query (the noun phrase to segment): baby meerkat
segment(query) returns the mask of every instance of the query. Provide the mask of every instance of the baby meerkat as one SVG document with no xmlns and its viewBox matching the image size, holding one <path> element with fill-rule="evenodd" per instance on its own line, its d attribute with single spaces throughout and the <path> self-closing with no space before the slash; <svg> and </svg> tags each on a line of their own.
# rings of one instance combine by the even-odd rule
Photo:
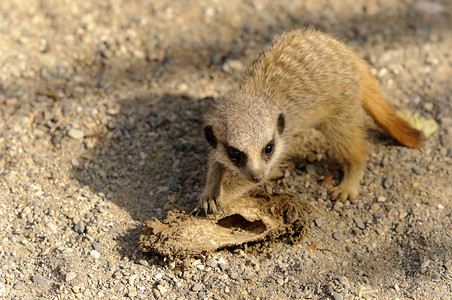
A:
<svg viewBox="0 0 452 300">
<path fill-rule="evenodd" d="M 222 205 L 235 198 L 241 196 L 253 187 L 274 175 L 296 141 L 295 137 L 309 128 L 318 128 L 330 143 L 344 163 L 344 177 L 339 185 L 332 188 L 331 193 L 334 198 L 355 200 L 358 195 L 359 185 L 368 151 L 366 142 L 365 113 L 369 114 L 382 129 L 403 145 L 415 148 L 421 147 L 423 139 L 422 134 L 396 115 L 394 108 L 380 93 L 378 87 L 369 70 L 369 66 L 347 46 L 326 34 L 311 29 L 291 31 L 274 40 L 251 64 L 237 86 L 218 99 L 210 110 L 206 111 L 204 132 L 211 149 L 209 156 L 206 184 L 201 196 L 198 210 L 215 213 L 216 208 L 222 209 Z"/>
</svg>

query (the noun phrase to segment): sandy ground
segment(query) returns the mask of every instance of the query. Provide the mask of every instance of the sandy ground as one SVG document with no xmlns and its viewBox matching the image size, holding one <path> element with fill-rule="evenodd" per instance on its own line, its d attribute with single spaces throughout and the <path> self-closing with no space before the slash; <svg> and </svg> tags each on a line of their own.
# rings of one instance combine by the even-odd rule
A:
<svg viewBox="0 0 452 300">
<path fill-rule="evenodd" d="M 144 0 L 138 1 L 2 0 L 0 11 L 0 299 L 118 299 L 122 298 L 205 299 L 451 299 L 452 289 L 452 138 L 452 18 L 452 1 L 373 0 L 341 1 L 264 1 Z M 422 151 L 401 147 L 377 130 L 370 136 L 373 145 L 362 182 L 360 202 L 332 203 L 322 182 L 331 173 L 336 184 L 341 177 L 340 167 L 331 155 L 328 143 L 314 130 L 304 137 L 300 155 L 287 163 L 283 178 L 269 184 L 266 190 L 292 193 L 314 208 L 306 239 L 293 244 L 284 239 L 239 247 L 193 258 L 180 265 L 162 257 L 142 252 L 138 240 L 145 221 L 153 217 L 162 218 L 172 209 L 192 209 L 197 203 L 205 178 L 207 145 L 202 136 L 202 112 L 209 97 L 216 97 L 229 88 L 254 56 L 278 33 L 309 25 L 333 35 L 352 47 L 370 63 L 384 93 L 398 109 L 406 109 L 438 124 L 438 130 L 428 138 Z"/>
</svg>

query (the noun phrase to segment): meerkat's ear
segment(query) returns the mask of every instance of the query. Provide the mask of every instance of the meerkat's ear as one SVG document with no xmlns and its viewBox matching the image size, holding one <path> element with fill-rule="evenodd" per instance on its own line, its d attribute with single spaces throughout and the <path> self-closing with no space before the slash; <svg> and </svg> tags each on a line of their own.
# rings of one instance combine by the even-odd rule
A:
<svg viewBox="0 0 452 300">
<path fill-rule="evenodd" d="M 217 146 L 217 140 L 214 133 L 212 126 L 208 125 L 204 127 L 204 131 L 205 137 L 208 143 L 214 148 L 218 147 Z"/>
<path fill-rule="evenodd" d="M 285 126 L 285 118 L 283 114 L 281 113 L 280 112 L 277 123 L 278 129 L 279 134 L 281 135 L 283 133 Z"/>
</svg>

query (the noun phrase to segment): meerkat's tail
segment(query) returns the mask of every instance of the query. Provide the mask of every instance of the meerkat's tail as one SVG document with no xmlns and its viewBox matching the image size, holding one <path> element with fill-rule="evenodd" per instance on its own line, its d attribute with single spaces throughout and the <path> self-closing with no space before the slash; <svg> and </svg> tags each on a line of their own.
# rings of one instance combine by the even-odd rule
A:
<svg viewBox="0 0 452 300">
<path fill-rule="evenodd" d="M 423 134 L 398 116 L 392 105 L 388 102 L 380 92 L 376 83 L 373 79 L 367 78 L 364 82 L 364 87 L 362 101 L 363 99 L 363 106 L 365 110 L 383 130 L 390 135 L 400 143 L 406 146 L 414 148 L 420 148 L 423 143 Z"/>
</svg>

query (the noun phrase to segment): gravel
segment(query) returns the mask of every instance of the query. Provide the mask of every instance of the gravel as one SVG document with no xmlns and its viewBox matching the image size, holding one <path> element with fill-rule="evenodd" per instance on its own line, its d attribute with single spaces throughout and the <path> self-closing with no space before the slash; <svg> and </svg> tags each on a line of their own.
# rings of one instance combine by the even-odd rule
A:
<svg viewBox="0 0 452 300">
<path fill-rule="evenodd" d="M 0 299 L 117 299 L 121 298 L 204 299 L 358 299 L 448 298 L 452 289 L 452 209 L 450 183 L 452 179 L 452 101 L 450 93 L 452 66 L 450 29 L 452 25 L 450 1 L 268 1 L 150 1 L 28 1 L 3 1 L 0 9 L 0 114 Z M 204 185 L 207 147 L 202 135 L 202 114 L 208 102 L 227 91 L 252 59 L 275 35 L 292 28 L 311 25 L 337 37 L 353 48 L 369 62 L 383 92 L 397 108 L 407 109 L 437 123 L 440 128 L 427 139 L 422 151 L 401 147 L 379 131 L 368 132 L 371 146 L 358 202 L 331 202 L 327 192 L 329 181 L 336 185 L 342 175 L 326 140 L 316 131 L 309 131 L 303 136 L 299 155 L 288 161 L 279 179 L 265 186 L 270 193 L 289 192 L 314 207 L 310 232 L 305 240 L 294 244 L 288 239 L 249 245 L 187 260 L 181 265 L 157 256 L 142 253 L 137 243 L 144 222 L 154 217 L 161 218 L 171 209 L 193 209 Z"/>
</svg>

